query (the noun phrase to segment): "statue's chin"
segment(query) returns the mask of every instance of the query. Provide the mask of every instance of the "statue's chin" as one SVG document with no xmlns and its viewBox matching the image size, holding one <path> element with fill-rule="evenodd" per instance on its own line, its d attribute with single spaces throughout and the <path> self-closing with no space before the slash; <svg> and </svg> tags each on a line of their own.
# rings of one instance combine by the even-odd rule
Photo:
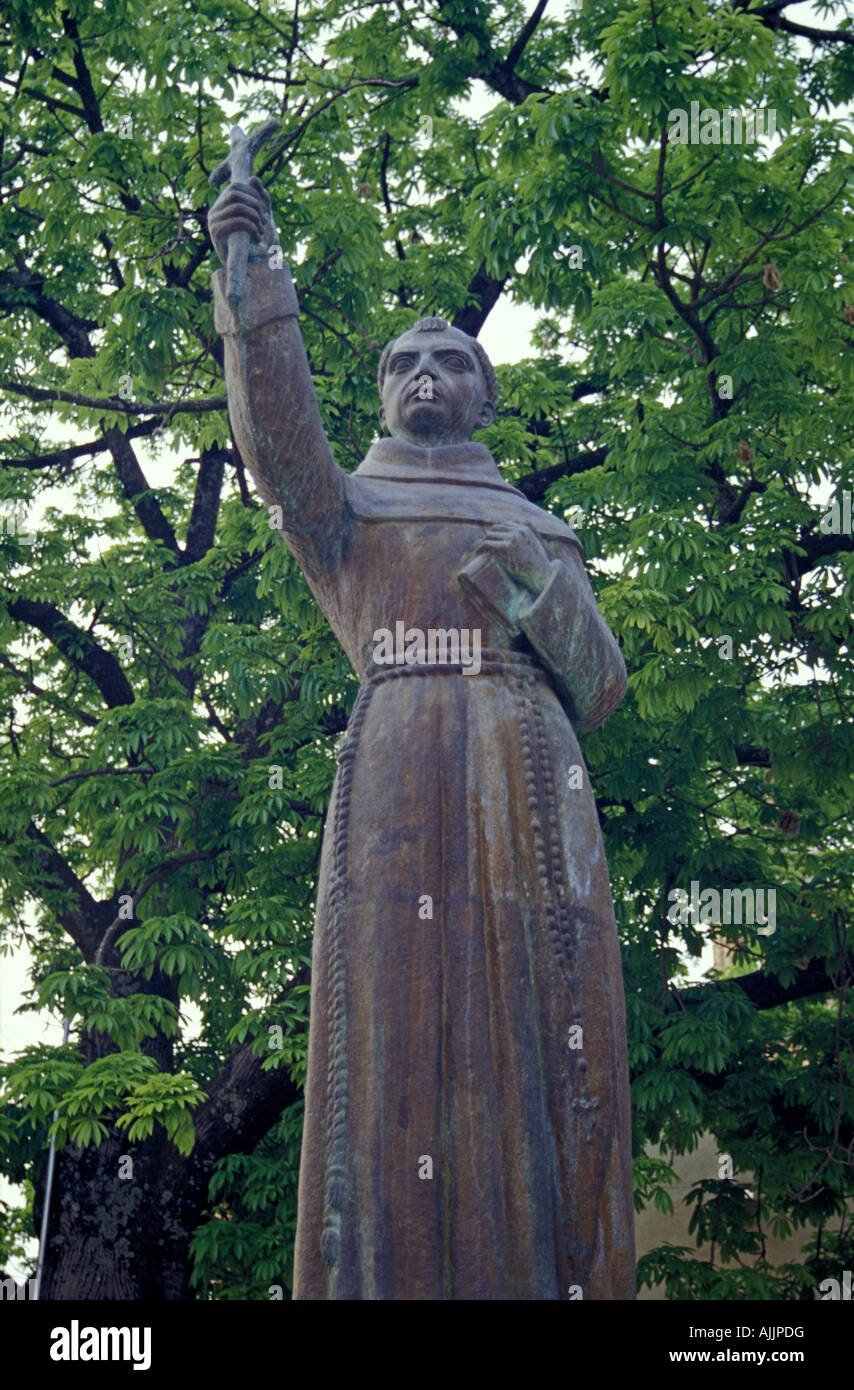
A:
<svg viewBox="0 0 854 1390">
<path fill-rule="evenodd" d="M 470 439 L 470 431 L 466 431 L 460 427 L 460 423 L 448 420 L 444 413 L 431 406 L 412 413 L 405 423 L 396 421 L 396 427 L 391 430 L 393 436 L 426 448 L 465 442 Z"/>
</svg>

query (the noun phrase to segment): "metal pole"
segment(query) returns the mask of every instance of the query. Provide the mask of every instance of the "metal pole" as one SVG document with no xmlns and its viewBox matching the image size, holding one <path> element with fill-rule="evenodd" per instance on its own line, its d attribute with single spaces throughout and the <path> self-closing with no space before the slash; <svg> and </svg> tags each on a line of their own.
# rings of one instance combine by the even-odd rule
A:
<svg viewBox="0 0 854 1390">
<path fill-rule="evenodd" d="M 39 1249 L 35 1279 L 35 1299 L 40 1300 L 42 1273 L 46 1251 L 47 1231 L 55 1163 L 55 1139 L 51 1136 L 49 1151 L 44 1201 L 41 1225 Z M 70 1021 L 67 1017 L 63 1022 L 63 1045 L 67 1044 L 70 1031 Z M 53 1118 L 55 1123 L 59 1113 L 55 1109 Z"/>
</svg>

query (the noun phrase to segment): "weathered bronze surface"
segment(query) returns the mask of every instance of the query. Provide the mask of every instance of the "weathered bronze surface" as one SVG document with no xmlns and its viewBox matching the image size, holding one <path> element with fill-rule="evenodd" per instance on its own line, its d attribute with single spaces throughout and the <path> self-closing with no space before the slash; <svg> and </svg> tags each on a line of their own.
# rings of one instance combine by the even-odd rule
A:
<svg viewBox="0 0 854 1390">
<path fill-rule="evenodd" d="M 255 243 L 240 304 L 228 304 L 221 270 L 214 277 L 217 328 L 224 336 L 229 408 L 238 446 L 334 631 L 362 682 L 339 759 L 323 850 L 314 943 L 306 1113 L 301 1162 L 294 1298 L 298 1299 L 626 1299 L 635 1297 L 629 1101 L 621 967 L 607 871 L 594 800 L 575 732 L 597 727 L 620 702 L 627 688 L 622 654 L 597 610 L 574 532 L 503 481 L 489 452 L 469 435 L 494 417 L 495 377 L 478 344 L 438 320 L 423 320 L 388 349 L 380 364 L 383 422 L 389 429 L 352 476 L 337 468 L 325 438 L 298 325 L 298 306 L 287 267 L 270 268 L 265 253 L 275 238 L 262 185 L 257 180 L 222 195 L 210 217 L 211 232 L 222 255 L 232 231 L 251 232 Z"/>
</svg>

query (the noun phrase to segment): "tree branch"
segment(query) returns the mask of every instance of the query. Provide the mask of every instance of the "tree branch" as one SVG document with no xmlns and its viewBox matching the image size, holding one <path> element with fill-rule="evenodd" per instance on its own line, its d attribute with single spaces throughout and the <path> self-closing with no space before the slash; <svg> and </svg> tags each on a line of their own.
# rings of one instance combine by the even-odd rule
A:
<svg viewBox="0 0 854 1390">
<path fill-rule="evenodd" d="M 766 27 L 776 32 L 781 32 L 810 39 L 815 43 L 840 43 L 854 45 L 854 33 L 842 30 L 832 30 L 820 29 L 789 20 L 781 15 L 775 14 L 762 14 L 762 20 Z"/>
<path fill-rule="evenodd" d="M 13 620 L 26 623 L 42 632 L 70 665 L 90 678 L 99 690 L 109 708 L 133 704 L 134 693 L 117 659 L 98 644 L 92 636 L 63 614 L 55 605 L 39 600 L 16 598 L 7 602 L 7 609 Z"/>
<path fill-rule="evenodd" d="M 739 765 L 748 766 L 770 767 L 771 763 L 770 750 L 763 747 L 744 743 L 740 743 L 735 746 L 736 761 Z"/>
<path fill-rule="evenodd" d="M 76 459 L 88 455 L 93 456 L 107 451 L 110 447 L 106 437 L 86 443 L 72 446 L 43 454 L 15 459 L 0 459 L 0 465 L 11 468 L 40 469 L 58 465 L 60 478 L 70 471 Z M 153 419 L 130 427 L 124 434 L 128 440 L 150 436 L 157 427 L 157 420 Z"/>
<path fill-rule="evenodd" d="M 516 480 L 514 484 L 529 500 L 537 502 L 541 501 L 552 484 L 560 478 L 573 476 L 599 466 L 604 462 L 609 452 L 608 446 L 601 447 L 575 456 L 548 468 L 529 473 Z"/>
<path fill-rule="evenodd" d="M 17 271 L 0 271 L 0 289 L 12 292 L 0 296 L 0 307 L 12 313 L 18 307 L 31 309 L 59 335 L 72 357 L 95 357 L 95 350 L 89 338 L 88 330 L 97 327 L 97 321 L 83 318 L 72 313 L 57 301 L 43 293 L 44 278 L 30 271 L 20 257 L 16 257 Z"/>
<path fill-rule="evenodd" d="M 94 958 L 98 943 L 111 909 L 93 898 L 86 887 L 43 831 L 30 822 L 25 832 L 30 848 L 29 852 L 20 856 L 18 868 L 32 896 L 39 898 L 53 913 L 89 962 Z M 3 836 L 11 842 L 12 837 Z"/>
<path fill-rule="evenodd" d="M 534 10 L 527 20 L 510 49 L 505 60 L 505 66 L 508 71 L 513 71 L 527 45 L 537 28 L 547 6 L 548 0 L 539 0 Z"/>
<path fill-rule="evenodd" d="M 48 390 L 5 379 L 0 382 L 0 386 L 16 395 L 20 395 L 37 402 L 62 402 L 112 413 L 131 415 L 162 415 L 168 418 L 177 413 L 203 413 L 226 410 L 226 396 L 180 400 L 173 402 L 136 403 L 123 400 L 117 397 L 107 398 L 96 398 L 61 390 Z"/>
<path fill-rule="evenodd" d="M 221 448 L 212 448 L 204 451 L 201 457 L 199 470 L 197 475 L 193 505 L 187 531 L 184 557 L 187 564 L 202 558 L 213 544 L 226 462 L 230 457 L 229 451 Z"/>
<path fill-rule="evenodd" d="M 208 1097 L 195 1114 L 196 1142 L 189 1162 L 198 1170 L 207 1173 L 218 1159 L 230 1153 L 251 1152 L 287 1108 L 301 1098 L 302 1091 L 292 1079 L 286 1066 L 263 1070 L 264 1059 L 247 1044 L 235 1049 L 208 1086 Z M 307 984 L 310 977 L 309 967 L 303 967 L 280 995 L 277 1003 L 286 998 L 294 986 Z"/>
<path fill-rule="evenodd" d="M 150 540 L 164 545 L 178 558 L 181 554 L 173 529 L 164 515 L 159 503 L 143 473 L 127 435 L 116 425 L 105 432 L 105 440 L 115 463 L 117 472 L 125 495 L 133 507 L 143 529 Z"/>
<path fill-rule="evenodd" d="M 491 276 L 487 273 L 485 260 L 481 262 L 466 290 L 466 306 L 457 313 L 452 321 L 452 326 L 474 337 L 478 335 L 489 314 L 495 305 L 509 277 L 505 276 L 500 279 Z"/>
<path fill-rule="evenodd" d="M 519 77 L 515 70 L 515 66 L 540 21 L 545 5 L 541 0 L 523 27 L 505 59 L 500 59 L 490 47 L 487 27 L 455 0 L 439 0 L 439 11 L 453 10 L 457 12 L 445 21 L 459 38 L 473 38 L 477 40 L 480 50 L 474 74 L 513 105 L 521 104 L 532 93 L 546 93 L 550 90 Z"/>
<path fill-rule="evenodd" d="M 823 560 L 829 559 L 838 553 L 846 553 L 854 551 L 854 536 L 842 533 L 836 534 L 828 534 L 809 532 L 799 536 L 799 545 L 807 552 L 803 555 L 797 555 L 787 550 L 786 554 L 798 577 L 808 572 Z"/>
<path fill-rule="evenodd" d="M 828 972 L 826 960 L 817 958 L 809 961 L 806 967 L 798 970 L 796 977 L 791 984 L 784 986 L 774 973 L 759 970 L 723 983 L 736 985 L 759 1010 L 774 1008 L 794 1000 L 825 994 L 839 987 L 840 983 L 838 968 L 836 977 Z M 854 978 L 854 956 L 850 955 L 845 960 L 845 972 L 849 978 Z"/>
</svg>

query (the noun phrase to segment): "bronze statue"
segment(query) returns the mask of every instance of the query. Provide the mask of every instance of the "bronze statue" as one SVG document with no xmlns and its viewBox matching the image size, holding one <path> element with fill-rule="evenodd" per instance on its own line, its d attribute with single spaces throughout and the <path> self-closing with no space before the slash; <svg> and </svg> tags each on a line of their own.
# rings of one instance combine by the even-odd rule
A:
<svg viewBox="0 0 854 1390">
<path fill-rule="evenodd" d="M 495 417 L 496 374 L 479 343 L 437 318 L 422 319 L 385 349 L 378 367 L 384 436 L 351 476 L 336 466 L 322 424 L 298 323 L 298 305 L 289 271 L 276 255 L 269 196 L 256 177 L 223 192 L 209 216 L 210 235 L 223 261 L 233 234 L 252 240 L 244 284 L 229 300 L 222 270 L 214 275 L 216 327 L 223 335 L 230 416 L 240 451 L 361 682 L 332 793 L 321 865 L 313 952 L 308 1074 L 299 1192 L 294 1299 L 626 1300 L 635 1297 L 629 1099 L 621 966 L 606 864 L 592 792 L 575 732 L 596 728 L 620 702 L 627 686 L 623 658 L 597 608 L 573 530 L 504 482 L 488 450 L 470 437 Z M 462 633 L 477 634 L 477 660 L 465 661 Z"/>
</svg>

